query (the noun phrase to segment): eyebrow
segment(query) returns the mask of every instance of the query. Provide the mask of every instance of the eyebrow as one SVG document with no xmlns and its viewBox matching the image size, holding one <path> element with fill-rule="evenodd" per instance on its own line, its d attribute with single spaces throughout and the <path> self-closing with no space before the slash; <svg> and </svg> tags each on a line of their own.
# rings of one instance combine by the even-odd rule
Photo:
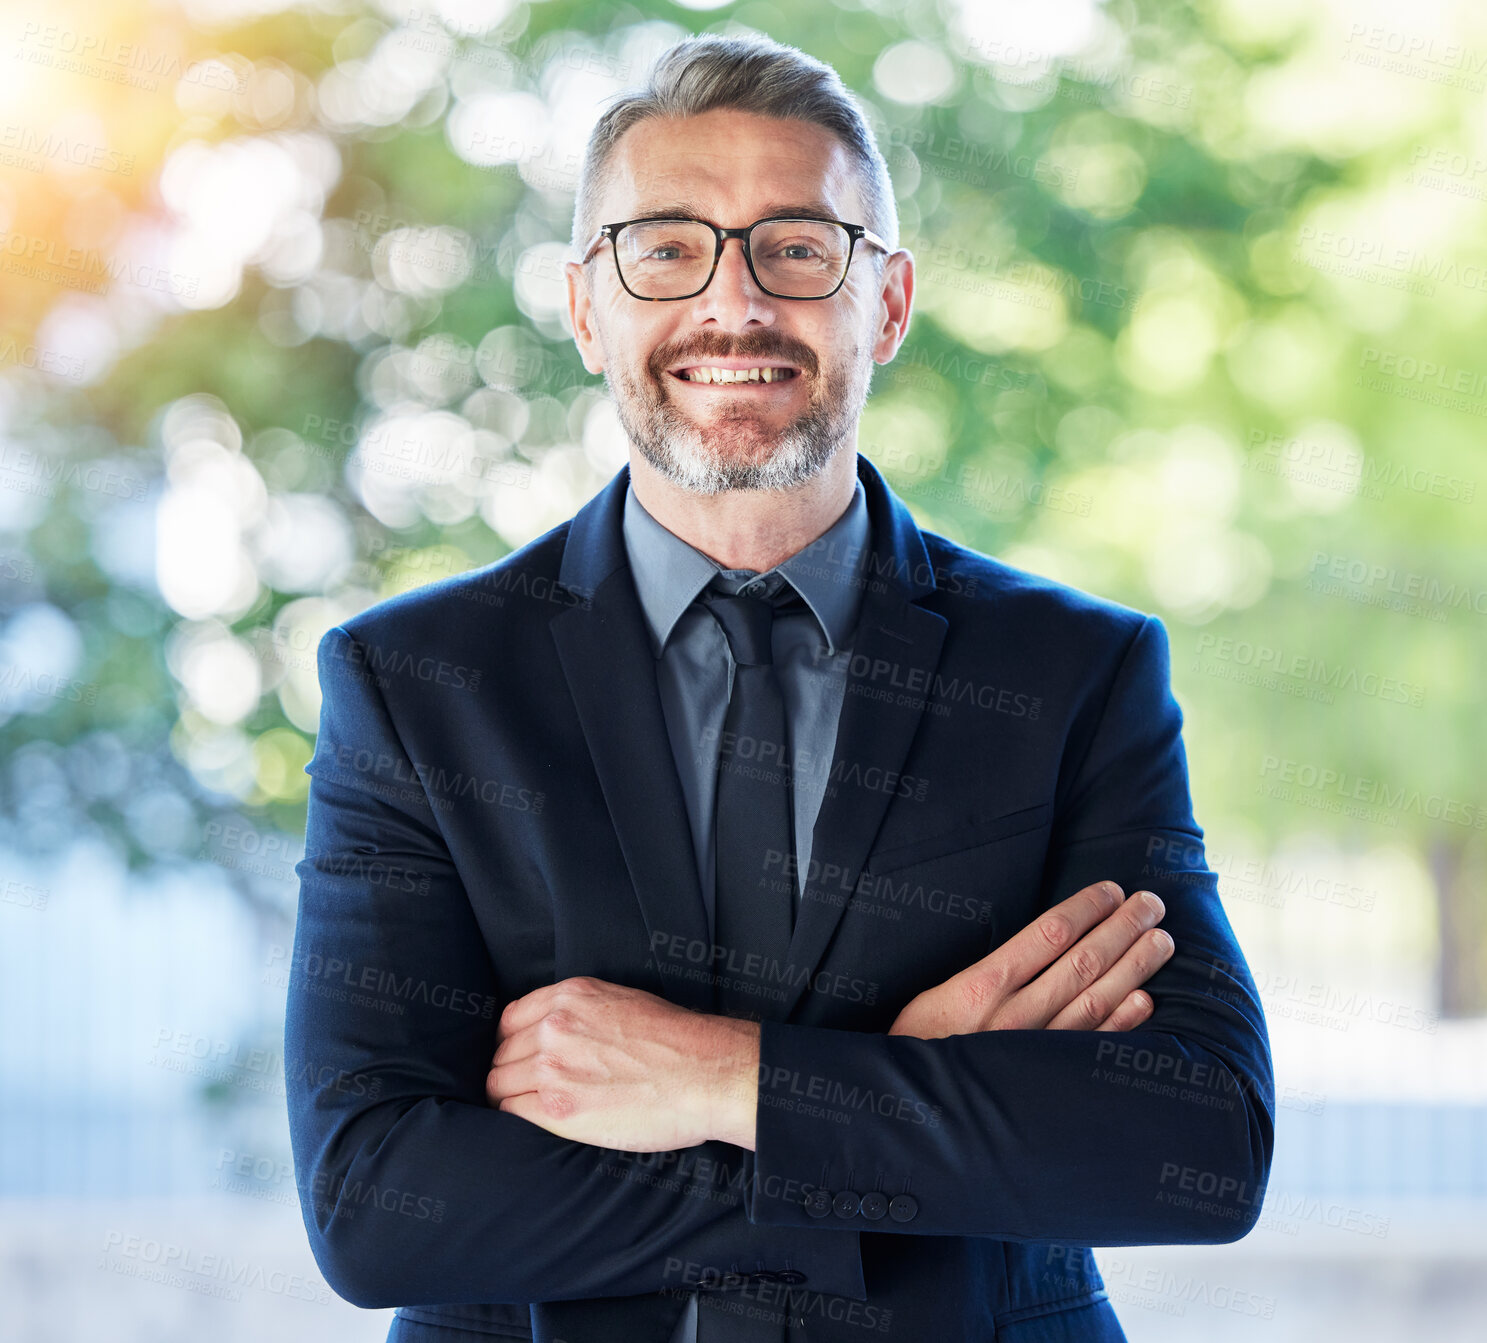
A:
<svg viewBox="0 0 1487 1343">
<path fill-rule="evenodd" d="M 770 202 L 763 207 L 763 212 L 757 218 L 782 217 L 811 218 L 834 221 L 840 218 L 835 211 L 819 200 L 804 202 Z M 685 218 L 706 222 L 707 216 L 692 202 L 675 202 L 652 207 L 635 216 L 636 220 L 645 220 L 669 218 Z"/>
</svg>

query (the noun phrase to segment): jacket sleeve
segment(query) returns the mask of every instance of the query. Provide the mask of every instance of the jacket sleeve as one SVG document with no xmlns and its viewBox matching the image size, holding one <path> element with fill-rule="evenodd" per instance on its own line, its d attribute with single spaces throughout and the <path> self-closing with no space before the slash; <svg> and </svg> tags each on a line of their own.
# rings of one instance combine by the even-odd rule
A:
<svg viewBox="0 0 1487 1343">
<path fill-rule="evenodd" d="M 307 834 L 286 1009 L 284 1058 L 291 1142 L 302 1213 L 316 1263 L 336 1293 L 357 1306 L 542 1302 L 643 1294 L 684 1287 L 703 1268 L 794 1269 L 823 1291 L 865 1300 L 857 1233 L 844 1227 L 834 1236 L 755 1226 L 745 1217 L 743 1192 L 753 1176 L 753 1154 L 721 1141 L 641 1158 L 568 1140 L 487 1104 L 484 1088 L 501 1011 L 512 996 L 501 982 L 429 800 L 355 638 L 336 626 L 320 642 L 318 660 L 323 699 L 309 792 Z"/>
<path fill-rule="evenodd" d="M 1273 1150 L 1274 1082 L 1267 1031 L 1258 993 L 1222 905 L 1192 813 L 1179 707 L 1170 691 L 1167 636 L 1159 620 L 1146 616 L 1129 644 L 1081 760 L 1065 761 L 1040 899 L 1044 910 L 1099 879 L 1114 879 L 1128 895 L 1147 888 L 1162 897 L 1175 951 L 1146 984 L 1154 1013 L 1135 1031 L 1001 1030 L 931 1040 L 763 1022 L 756 1146 L 757 1176 L 747 1208 L 751 1220 L 775 1226 L 856 1225 L 878 1232 L 976 1236 L 1108 1246 L 1238 1240 L 1257 1221 Z M 812 1189 L 909 1196 L 872 1221 L 840 1220 Z"/>
</svg>

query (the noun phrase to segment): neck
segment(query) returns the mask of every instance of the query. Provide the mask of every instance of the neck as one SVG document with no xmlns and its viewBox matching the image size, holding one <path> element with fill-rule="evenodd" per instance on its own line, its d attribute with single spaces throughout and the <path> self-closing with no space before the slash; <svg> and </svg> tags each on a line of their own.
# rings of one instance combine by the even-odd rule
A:
<svg viewBox="0 0 1487 1343">
<path fill-rule="evenodd" d="M 846 511 L 855 489 L 857 454 L 855 445 L 847 444 L 837 451 L 817 475 L 798 488 L 785 492 L 730 490 L 712 496 L 689 493 L 666 478 L 632 449 L 630 456 L 631 485 L 640 504 L 664 527 L 727 569 L 743 569 L 764 573 L 803 549 L 830 528 Z"/>
</svg>

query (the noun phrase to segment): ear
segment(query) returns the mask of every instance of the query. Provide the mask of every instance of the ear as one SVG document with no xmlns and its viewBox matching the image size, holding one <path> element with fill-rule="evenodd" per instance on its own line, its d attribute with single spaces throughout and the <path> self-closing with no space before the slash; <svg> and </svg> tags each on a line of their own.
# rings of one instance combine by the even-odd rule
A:
<svg viewBox="0 0 1487 1343">
<path fill-rule="evenodd" d="M 885 364 L 891 361 L 908 333 L 914 286 L 914 268 L 912 252 L 900 247 L 886 257 L 879 307 L 879 322 L 874 334 L 873 357 L 876 362 Z"/>
<path fill-rule="evenodd" d="M 567 284 L 569 320 L 575 342 L 587 371 L 592 374 L 603 373 L 602 345 L 591 319 L 592 309 L 587 276 L 579 263 L 570 261 L 563 264 Z"/>
</svg>

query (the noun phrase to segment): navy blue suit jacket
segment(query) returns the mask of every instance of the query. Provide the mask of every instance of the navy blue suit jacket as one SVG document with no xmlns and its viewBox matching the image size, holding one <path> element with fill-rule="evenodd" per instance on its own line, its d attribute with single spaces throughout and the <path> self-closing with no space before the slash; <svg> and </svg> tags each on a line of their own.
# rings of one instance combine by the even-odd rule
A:
<svg viewBox="0 0 1487 1343">
<path fill-rule="evenodd" d="M 390 1338 L 431 1343 L 528 1336 L 543 1343 L 664 1343 L 690 1290 L 727 1290 L 795 1304 L 811 1340 L 1110 1340 L 1123 1338 L 1088 1246 L 1236 1241 L 1256 1222 L 1273 1149 L 1274 1083 L 1264 1016 L 1194 823 L 1164 627 L 1156 618 L 1013 568 L 919 528 L 873 466 L 859 456 L 874 536 L 830 781 L 814 834 L 812 871 L 791 948 L 786 1001 L 764 1020 L 756 1152 L 719 1142 L 647 1157 L 572 1142 L 488 1105 L 483 1092 L 503 1005 L 543 984 L 587 974 L 709 1012 L 705 916 L 649 646 L 620 531 L 627 467 L 571 519 L 494 564 L 381 602 L 325 634 L 318 651 L 324 705 L 313 760 L 285 1036 L 288 1113 L 304 1219 L 314 1256 L 333 1290 L 360 1307 L 399 1307 Z M 1176 952 L 1148 983 L 1155 1012 L 1134 1032 L 1002 1030 L 925 1040 L 884 1034 L 908 1000 L 984 956 L 1055 903 L 1102 877 L 1161 895 Z"/>
</svg>

